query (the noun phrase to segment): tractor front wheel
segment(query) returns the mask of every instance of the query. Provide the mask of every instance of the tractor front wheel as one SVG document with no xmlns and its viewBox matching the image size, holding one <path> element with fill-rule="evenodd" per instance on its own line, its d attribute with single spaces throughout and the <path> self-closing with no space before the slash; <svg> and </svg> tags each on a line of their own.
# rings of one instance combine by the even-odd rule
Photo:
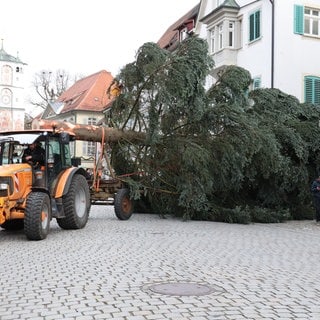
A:
<svg viewBox="0 0 320 320">
<path fill-rule="evenodd" d="M 49 232 L 50 221 L 51 219 L 51 214 L 50 199 L 47 193 L 41 192 L 31 192 L 27 199 L 25 212 L 24 223 L 24 230 L 26 237 L 30 240 L 42 240 L 46 238 Z"/>
</svg>

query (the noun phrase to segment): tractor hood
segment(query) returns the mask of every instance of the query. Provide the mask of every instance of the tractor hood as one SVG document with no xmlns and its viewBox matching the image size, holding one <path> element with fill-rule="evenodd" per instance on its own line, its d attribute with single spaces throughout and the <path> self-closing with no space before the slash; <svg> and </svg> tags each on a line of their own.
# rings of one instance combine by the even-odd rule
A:
<svg viewBox="0 0 320 320">
<path fill-rule="evenodd" d="M 31 166 L 29 164 L 25 163 L 20 163 L 22 164 L 8 164 L 0 166 L 0 176 L 6 176 L 19 173 L 22 172 L 31 172 L 32 170 Z"/>
</svg>

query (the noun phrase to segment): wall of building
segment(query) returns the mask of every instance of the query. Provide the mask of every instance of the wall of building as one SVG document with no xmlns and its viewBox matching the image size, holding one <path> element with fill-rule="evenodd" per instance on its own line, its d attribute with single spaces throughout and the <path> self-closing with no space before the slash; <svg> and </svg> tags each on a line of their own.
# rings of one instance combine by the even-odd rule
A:
<svg viewBox="0 0 320 320">
<path fill-rule="evenodd" d="M 275 9 L 278 14 L 276 14 L 275 29 L 276 29 L 275 36 L 275 50 L 276 54 L 275 63 L 275 86 L 280 88 L 285 92 L 297 96 L 299 100 L 304 101 L 304 77 L 307 75 L 311 75 L 320 77 L 320 63 L 318 63 L 320 51 L 320 39 L 294 33 L 294 4 L 307 5 L 320 10 L 320 1 L 313 0 L 309 1 L 291 0 L 281 1 L 277 0 Z M 283 14 L 287 11 L 287 15 Z"/>
<path fill-rule="evenodd" d="M 320 4 L 319 0 L 273 0 L 274 6 L 274 60 L 273 87 L 278 88 L 284 92 L 296 96 L 302 103 L 304 100 L 304 76 L 309 75 L 320 77 L 320 72 L 319 55 L 320 41 L 320 37 L 310 37 L 303 35 L 294 34 L 294 4 L 302 5 L 320 9 Z M 260 86 L 267 88 L 272 87 L 272 1 L 268 0 L 235 0 L 240 7 L 237 17 L 241 31 L 236 34 L 241 38 L 237 40 L 240 45 L 235 48 L 236 56 L 230 63 L 226 60 L 227 64 L 236 64 L 248 70 L 251 74 L 252 78 L 261 78 Z M 261 13 L 261 37 L 254 41 L 249 42 L 249 15 L 259 9 Z M 204 0 L 200 13 L 199 20 L 212 12 L 217 3 L 217 0 Z M 196 32 L 201 37 L 210 41 L 207 26 L 199 21 L 196 27 Z M 219 67 L 219 54 L 212 55 L 217 61 Z"/>
</svg>

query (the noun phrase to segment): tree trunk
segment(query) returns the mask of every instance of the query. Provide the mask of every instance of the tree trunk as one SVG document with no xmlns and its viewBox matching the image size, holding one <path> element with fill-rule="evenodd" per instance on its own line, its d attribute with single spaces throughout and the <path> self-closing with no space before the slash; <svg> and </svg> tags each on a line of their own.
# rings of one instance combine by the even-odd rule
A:
<svg viewBox="0 0 320 320">
<path fill-rule="evenodd" d="M 102 126 L 87 125 L 77 124 L 73 124 L 68 122 L 51 120 L 39 120 L 35 119 L 32 123 L 32 129 L 54 129 L 58 131 L 62 131 L 71 132 L 75 134 L 76 140 L 91 141 L 100 142 L 103 140 L 106 142 L 111 142 L 126 141 L 139 144 L 144 142 L 145 138 L 145 134 L 140 132 L 130 131 L 124 131 L 114 128 Z"/>
</svg>

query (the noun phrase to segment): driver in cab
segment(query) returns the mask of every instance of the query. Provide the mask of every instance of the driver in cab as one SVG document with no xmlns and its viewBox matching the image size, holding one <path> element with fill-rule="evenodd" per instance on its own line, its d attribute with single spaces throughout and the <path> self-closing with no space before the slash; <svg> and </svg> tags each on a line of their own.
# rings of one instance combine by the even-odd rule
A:
<svg viewBox="0 0 320 320">
<path fill-rule="evenodd" d="M 22 159 L 23 164 L 24 163 L 28 163 L 32 165 L 37 165 L 41 166 L 44 165 L 45 159 L 45 150 L 42 148 L 41 143 L 37 142 L 33 142 L 35 143 L 30 144 L 24 151 Z"/>
</svg>

